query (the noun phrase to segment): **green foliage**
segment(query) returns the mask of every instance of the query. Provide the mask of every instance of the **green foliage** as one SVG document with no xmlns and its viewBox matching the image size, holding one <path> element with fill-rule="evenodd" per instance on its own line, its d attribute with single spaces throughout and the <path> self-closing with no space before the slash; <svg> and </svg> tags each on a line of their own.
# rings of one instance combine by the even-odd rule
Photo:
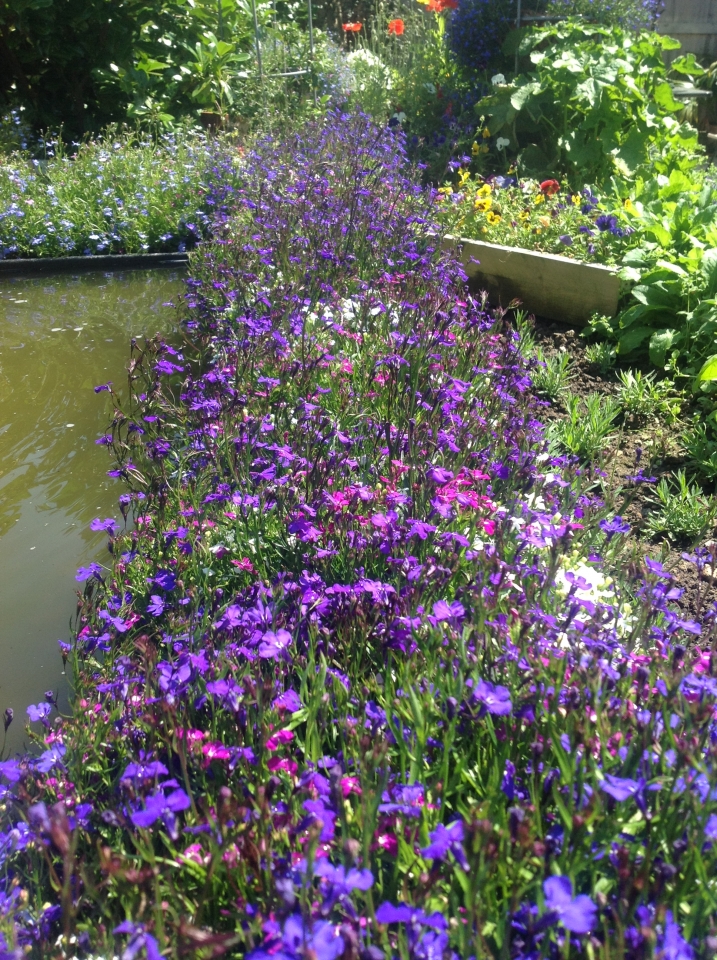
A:
<svg viewBox="0 0 717 960">
<path fill-rule="evenodd" d="M 532 380 L 536 391 L 551 400 L 557 400 L 563 395 L 572 376 L 570 355 L 566 352 L 561 352 L 553 356 L 546 357 L 540 348 L 536 352 L 537 365 L 532 374 Z"/>
<path fill-rule="evenodd" d="M 618 404 L 610 397 L 604 397 L 598 393 L 592 393 L 582 398 L 577 395 L 568 395 L 565 399 L 566 417 L 551 424 L 548 435 L 553 443 L 582 460 L 591 461 L 597 459 L 604 448 L 606 439 L 613 430 L 613 425 L 620 411 Z"/>
<path fill-rule="evenodd" d="M 696 422 L 687 433 L 684 440 L 684 446 L 689 459 L 689 466 L 702 479 L 711 482 L 717 481 L 717 436 L 715 432 L 714 417 L 710 420 Z"/>
<path fill-rule="evenodd" d="M 684 471 L 680 470 L 676 473 L 673 483 L 663 478 L 656 487 L 656 508 L 647 520 L 647 528 L 654 535 L 665 535 L 672 540 L 693 542 L 703 539 L 713 526 L 717 515 L 717 501 L 705 497 L 698 486 L 689 484 Z"/>
<path fill-rule="evenodd" d="M 267 74 L 309 69 L 309 84 L 295 76 L 278 84 L 270 77 L 265 87 L 258 84 L 251 0 L 98 0 L 11 0 L 0 7 L 0 104 L 23 104 L 34 128 L 61 129 L 69 139 L 102 128 L 107 122 L 130 118 L 166 127 L 187 116 L 210 115 L 204 119 L 216 124 L 229 112 L 238 117 L 255 116 L 261 103 L 265 112 L 273 94 L 300 87 L 302 96 L 311 91 L 321 57 L 311 63 L 304 2 L 257 3 L 257 14 Z M 317 30 L 316 43 L 320 47 L 324 37 Z"/>
<path fill-rule="evenodd" d="M 588 364 L 602 375 L 604 375 L 614 368 L 616 360 L 616 352 L 614 346 L 607 342 L 588 344 L 585 349 L 585 359 Z"/>
<path fill-rule="evenodd" d="M 500 85 L 475 108 L 488 118 L 492 134 L 504 132 L 520 172 L 542 176 L 565 175 L 574 185 L 607 183 L 614 174 L 631 178 L 649 169 L 650 175 L 692 170 L 699 160 L 696 130 L 678 122 L 675 115 L 682 107 L 672 96 L 662 53 L 677 46 L 677 42 L 655 33 L 634 34 L 621 28 L 585 24 L 574 20 L 554 25 L 526 30 L 520 40 L 519 53 L 529 59 L 532 68 L 509 84 Z M 702 72 L 695 63 L 694 72 Z"/>
<path fill-rule="evenodd" d="M 653 417 L 663 416 L 672 421 L 679 415 L 680 404 L 671 381 L 667 380 L 656 381 L 654 372 L 643 376 L 641 371 L 619 371 L 620 385 L 617 396 L 617 400 L 627 416 L 636 419 L 647 419 Z"/>
</svg>

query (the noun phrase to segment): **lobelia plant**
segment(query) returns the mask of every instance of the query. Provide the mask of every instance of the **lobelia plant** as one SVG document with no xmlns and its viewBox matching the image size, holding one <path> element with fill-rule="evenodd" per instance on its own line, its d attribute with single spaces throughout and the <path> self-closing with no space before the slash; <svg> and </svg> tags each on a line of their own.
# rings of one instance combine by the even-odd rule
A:
<svg viewBox="0 0 717 960">
<path fill-rule="evenodd" d="M 28 948 L 39 955 L 221 956 L 304 958 L 596 957 L 702 952 L 709 937 L 717 823 L 712 741 L 717 693 L 714 608 L 705 597 L 703 624 L 684 618 L 668 570 L 647 557 L 630 583 L 611 578 L 630 524 L 606 514 L 592 472 L 548 451 L 519 335 L 467 294 L 460 266 L 439 251 L 431 199 L 410 176 L 402 137 L 360 118 L 336 114 L 284 140 L 266 138 L 248 158 L 237 213 L 214 225 L 215 240 L 195 254 L 188 282 L 183 349 L 156 340 L 133 348 L 128 402 L 113 394 L 117 413 L 105 438 L 127 487 L 119 502 L 128 526 L 97 518 L 113 549 L 109 565 L 82 568 L 77 627 L 69 657 L 76 693 L 73 717 L 53 718 L 54 705 L 32 707 L 36 752 L 0 763 L 2 811 L 0 926 L 7 952 Z M 697 550 L 690 560 L 702 571 L 710 556 Z"/>
</svg>

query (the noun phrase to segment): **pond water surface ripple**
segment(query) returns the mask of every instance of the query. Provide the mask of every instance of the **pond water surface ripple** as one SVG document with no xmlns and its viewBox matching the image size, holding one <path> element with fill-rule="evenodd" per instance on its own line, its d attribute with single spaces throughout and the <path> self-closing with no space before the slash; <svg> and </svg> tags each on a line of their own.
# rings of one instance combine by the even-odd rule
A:
<svg viewBox="0 0 717 960">
<path fill-rule="evenodd" d="M 75 574 L 77 566 L 104 559 L 107 535 L 90 532 L 89 523 L 95 516 L 120 518 L 116 499 L 121 491 L 119 482 L 106 477 L 110 464 L 106 449 L 94 443 L 106 430 L 111 411 L 106 393 L 95 395 L 94 385 L 112 380 L 116 388 L 125 386 L 130 338 L 172 332 L 177 312 L 164 305 L 182 294 L 181 270 L 137 271 L 108 274 L 0 279 L 0 712 L 11 706 L 16 716 L 7 734 L 10 751 L 23 747 L 27 705 L 41 701 L 47 689 L 60 694 L 60 709 L 67 708 L 67 691 L 57 639 L 69 640 L 69 623 L 74 611 Z"/>
</svg>

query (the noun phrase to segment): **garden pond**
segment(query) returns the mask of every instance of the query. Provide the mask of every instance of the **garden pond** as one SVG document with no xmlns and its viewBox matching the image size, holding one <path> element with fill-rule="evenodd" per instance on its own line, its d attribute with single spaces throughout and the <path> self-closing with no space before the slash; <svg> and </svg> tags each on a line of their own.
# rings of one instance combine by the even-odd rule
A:
<svg viewBox="0 0 717 960">
<path fill-rule="evenodd" d="M 94 441 L 105 432 L 111 412 L 107 393 L 95 394 L 93 386 L 110 380 L 120 389 L 126 377 L 130 338 L 172 331 L 176 313 L 165 305 L 178 297 L 183 287 L 179 270 L 136 271 L 0 279 L 0 601 L 0 657 L 0 711 L 12 706 L 16 717 L 7 734 L 12 751 L 23 746 L 26 706 L 41 701 L 47 689 L 59 693 L 61 710 L 68 697 L 57 640 L 69 640 L 68 624 L 74 612 L 75 573 L 78 566 L 106 556 L 106 534 L 91 532 L 89 525 L 94 517 L 118 516 L 119 481 L 107 477 L 110 462 L 105 448 Z"/>
</svg>

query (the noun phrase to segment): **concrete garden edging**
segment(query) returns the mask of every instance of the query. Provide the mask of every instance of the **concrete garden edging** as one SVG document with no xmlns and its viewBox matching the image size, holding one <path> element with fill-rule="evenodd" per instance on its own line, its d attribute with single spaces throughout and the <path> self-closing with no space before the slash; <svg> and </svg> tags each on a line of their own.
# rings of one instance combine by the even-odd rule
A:
<svg viewBox="0 0 717 960">
<path fill-rule="evenodd" d="M 517 299 L 527 311 L 550 319 L 578 325 L 585 325 L 594 313 L 613 317 L 617 312 L 620 289 L 620 281 L 615 268 L 582 262 L 561 256 L 469 239 L 446 236 L 443 240 L 443 248 L 457 250 L 467 274 L 475 286 L 488 292 L 491 303 L 505 307 Z"/>
<path fill-rule="evenodd" d="M 25 276 L 43 274 L 130 269 L 181 266 L 188 264 L 188 253 L 167 253 L 78 256 L 51 258 L 37 258 L 0 260 L 0 277 Z"/>
</svg>

